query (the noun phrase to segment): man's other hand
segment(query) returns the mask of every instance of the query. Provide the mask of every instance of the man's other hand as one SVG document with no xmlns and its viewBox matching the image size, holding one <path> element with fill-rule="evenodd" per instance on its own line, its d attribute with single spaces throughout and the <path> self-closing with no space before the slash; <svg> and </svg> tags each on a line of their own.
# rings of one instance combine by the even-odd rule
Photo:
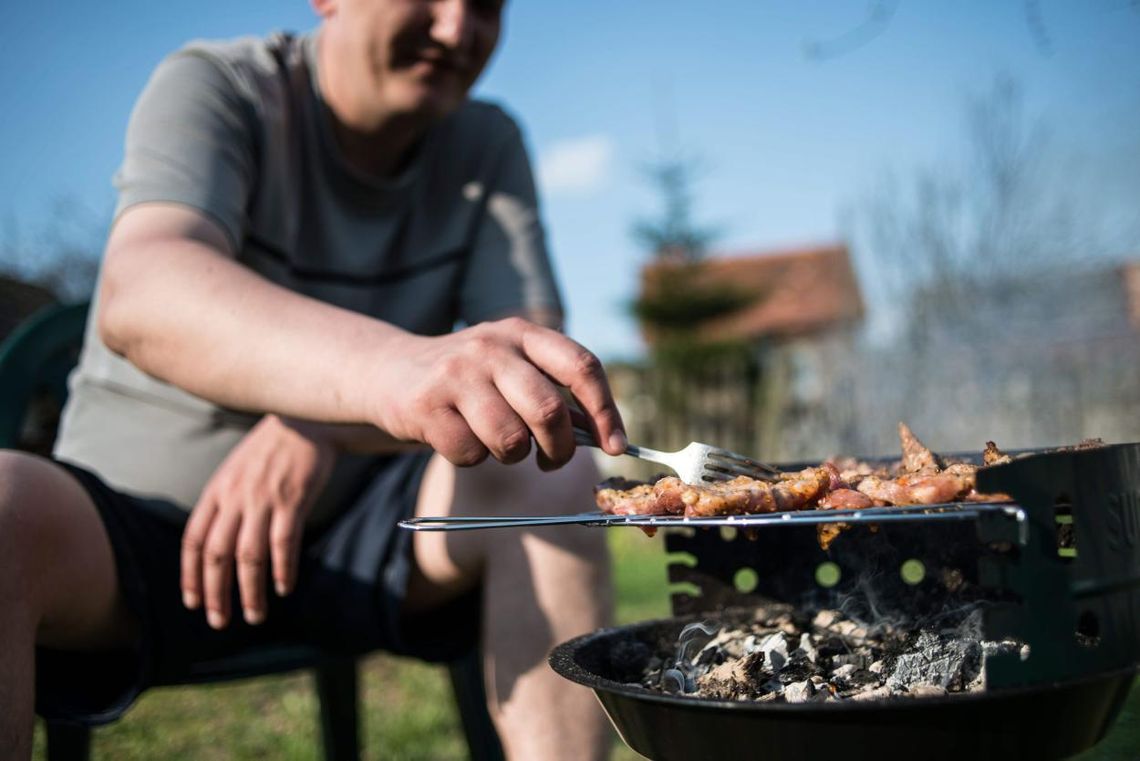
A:
<svg viewBox="0 0 1140 761">
<path fill-rule="evenodd" d="M 578 423 L 593 432 L 607 454 L 622 454 L 628 442 L 600 360 L 584 347 L 560 333 L 516 317 L 477 325 L 442 337 L 405 336 L 386 356 L 379 377 L 378 411 L 375 416 L 378 426 L 396 437 L 426 442 L 452 463 L 462 466 L 476 465 L 489 455 L 506 464 L 520 461 L 529 453 L 532 439 L 537 447 L 539 464 L 548 470 L 568 463 L 575 449 L 571 420 L 572 408 L 558 387 L 566 387 L 582 410 L 574 412 Z"/>
<path fill-rule="evenodd" d="M 181 557 L 181 583 L 184 605 L 194 610 L 204 603 L 208 622 L 215 629 L 224 628 L 230 621 L 230 602 L 235 566 L 244 618 L 249 624 L 259 624 L 266 618 L 267 571 L 271 570 L 277 595 L 289 594 L 295 584 L 305 516 L 330 476 L 336 455 L 332 442 L 295 422 L 268 414 L 257 423 L 226 458 L 205 487 L 184 529 Z"/>
</svg>

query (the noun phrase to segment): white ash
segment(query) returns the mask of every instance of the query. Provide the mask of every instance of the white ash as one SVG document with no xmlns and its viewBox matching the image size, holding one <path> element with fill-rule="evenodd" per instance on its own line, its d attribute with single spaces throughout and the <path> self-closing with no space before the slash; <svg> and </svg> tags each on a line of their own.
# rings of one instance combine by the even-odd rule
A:
<svg viewBox="0 0 1140 761">
<path fill-rule="evenodd" d="M 967 616 L 957 628 L 947 631 L 906 631 L 888 626 L 871 627 L 849 619 L 837 610 L 822 610 L 810 618 L 779 607 L 773 612 L 758 611 L 754 620 L 719 624 L 707 621 L 685 627 L 674 654 L 652 658 L 641 684 L 673 693 L 686 693 L 705 698 L 797 703 L 844 700 L 871 700 L 902 696 L 927 697 L 984 690 L 984 659 L 996 653 L 1017 653 L 1023 646 L 1014 641 L 990 642 L 976 637 L 981 627 L 977 616 Z"/>
</svg>

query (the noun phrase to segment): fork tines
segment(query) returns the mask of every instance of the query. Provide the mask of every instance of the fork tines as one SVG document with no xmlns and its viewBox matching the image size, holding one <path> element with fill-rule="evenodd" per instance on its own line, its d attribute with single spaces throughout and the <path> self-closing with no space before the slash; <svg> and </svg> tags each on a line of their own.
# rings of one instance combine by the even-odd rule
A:
<svg viewBox="0 0 1140 761">
<path fill-rule="evenodd" d="M 707 475 L 710 472 L 725 474 L 729 479 L 738 476 L 745 476 L 759 480 L 779 480 L 780 472 L 776 469 L 768 465 L 730 451 L 717 448 L 709 448 L 704 465 L 705 480 L 715 480 Z"/>
</svg>

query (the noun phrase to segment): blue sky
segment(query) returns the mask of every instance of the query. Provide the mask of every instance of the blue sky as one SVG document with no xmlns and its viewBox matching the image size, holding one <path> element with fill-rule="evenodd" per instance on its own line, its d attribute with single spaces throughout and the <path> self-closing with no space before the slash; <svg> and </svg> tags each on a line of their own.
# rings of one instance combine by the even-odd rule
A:
<svg viewBox="0 0 1140 761">
<path fill-rule="evenodd" d="M 965 2 L 902 0 L 879 34 L 843 54 L 821 59 L 806 54 L 812 43 L 829 44 L 863 23 L 876 2 L 733 0 L 705 3 L 510 0 L 504 42 L 477 91 L 508 106 L 523 124 L 539 171 L 549 237 L 570 307 L 572 333 L 608 359 L 639 353 L 637 330 L 624 311 L 646 255 L 628 233 L 634 219 L 653 212 L 655 199 L 637 168 L 654 156 L 665 123 L 676 144 L 699 156 L 706 170 L 697 188 L 697 216 L 722 226 L 721 250 L 740 251 L 836 240 L 844 235 L 843 211 L 857 206 L 882 173 L 952 161 L 962 141 L 962 101 L 1004 71 L 1021 81 L 1030 111 L 1048 127 L 1054 145 L 1080 169 L 1072 181 L 1093 206 L 1127 210 L 1140 206 L 1140 8 L 1134 0 L 998 0 Z M 53 199 L 69 196 L 99 214 L 108 213 L 115 197 L 109 181 L 121 157 L 122 135 L 131 105 L 156 61 L 188 39 L 309 29 L 316 20 L 302 0 L 178 0 L 101 3 L 45 0 L 0 6 L 0 100 L 6 107 L 0 123 L 0 215 L 23 230 L 37 230 L 50 223 Z M 865 292 L 874 292 L 874 273 L 861 271 Z"/>
</svg>

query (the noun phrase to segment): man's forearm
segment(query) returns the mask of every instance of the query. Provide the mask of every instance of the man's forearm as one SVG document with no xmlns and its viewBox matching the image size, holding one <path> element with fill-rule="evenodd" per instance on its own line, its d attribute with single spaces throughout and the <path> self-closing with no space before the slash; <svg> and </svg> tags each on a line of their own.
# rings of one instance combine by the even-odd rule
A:
<svg viewBox="0 0 1140 761">
<path fill-rule="evenodd" d="M 356 454 L 388 454 L 426 449 L 422 442 L 402 440 L 391 435 L 376 426 L 365 424 L 350 424 L 324 423 L 287 417 L 286 422 L 308 436 L 322 438 L 329 442 L 339 451 Z"/>
<path fill-rule="evenodd" d="M 151 375 L 221 405 L 249 411 L 269 411 L 310 420 L 341 423 L 369 422 L 373 419 L 366 386 L 382 366 L 377 358 L 407 334 L 390 325 L 286 290 L 263 279 L 226 255 L 222 248 L 228 246 L 220 230 L 190 212 L 164 207 L 131 209 L 117 225 L 108 247 L 98 319 L 101 335 L 108 346 Z M 185 235 L 169 235 L 171 218 L 188 226 Z"/>
</svg>

